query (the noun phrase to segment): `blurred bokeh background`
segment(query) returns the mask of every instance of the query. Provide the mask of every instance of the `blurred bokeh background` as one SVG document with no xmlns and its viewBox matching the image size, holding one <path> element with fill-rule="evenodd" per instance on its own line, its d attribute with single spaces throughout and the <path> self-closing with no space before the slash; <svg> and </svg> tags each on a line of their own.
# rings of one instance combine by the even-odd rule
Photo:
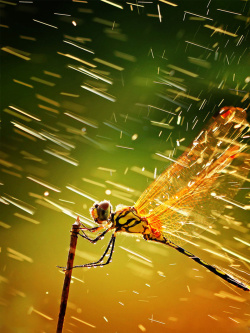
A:
<svg viewBox="0 0 250 333">
<path fill-rule="evenodd" d="M 192 141 L 203 126 L 220 107 L 231 105 L 248 108 L 249 60 L 249 1 L 190 0 L 100 1 L 24 1 L 0 0 L 1 34 L 1 73 L 0 226 L 1 230 L 0 277 L 0 331 L 6 333 L 55 332 L 64 276 L 55 266 L 66 264 L 71 226 L 77 213 L 91 226 L 89 210 L 95 200 L 109 199 L 114 207 L 118 204 L 132 205 L 144 190 L 171 162 L 155 154 L 160 153 L 176 159 Z M 117 238 L 112 264 L 99 269 L 74 269 L 64 328 L 64 332 L 245 332 L 250 329 L 249 293 L 224 284 L 221 280 L 173 250 L 121 234 Z M 187 243 L 186 248 L 210 263 L 234 270 L 247 279 L 249 268 L 249 211 L 229 205 L 218 217 L 216 235 L 204 234 L 197 242 L 199 249 Z M 75 264 L 87 263 L 100 258 L 109 240 L 109 234 L 94 246 L 83 239 L 78 240 Z M 239 191 L 236 200 L 243 206 L 249 204 L 249 181 Z M 221 249 L 229 249 L 235 256 Z"/>
</svg>

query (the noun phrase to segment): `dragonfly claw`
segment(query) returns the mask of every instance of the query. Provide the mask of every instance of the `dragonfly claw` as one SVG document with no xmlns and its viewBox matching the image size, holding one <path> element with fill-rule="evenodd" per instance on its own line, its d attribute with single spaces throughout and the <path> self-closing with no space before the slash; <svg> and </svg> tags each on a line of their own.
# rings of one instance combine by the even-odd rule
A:
<svg viewBox="0 0 250 333">
<path fill-rule="evenodd" d="M 55 267 L 62 269 L 63 273 L 64 272 L 68 269 L 66 267 L 58 266 Z"/>
</svg>

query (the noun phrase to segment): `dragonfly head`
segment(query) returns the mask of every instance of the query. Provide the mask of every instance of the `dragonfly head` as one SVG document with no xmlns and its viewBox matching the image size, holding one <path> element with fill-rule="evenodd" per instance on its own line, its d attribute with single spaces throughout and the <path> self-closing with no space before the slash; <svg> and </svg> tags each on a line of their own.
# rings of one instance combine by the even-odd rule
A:
<svg viewBox="0 0 250 333">
<path fill-rule="evenodd" d="M 104 200 L 104 201 L 95 203 L 90 210 L 91 216 L 93 217 L 94 221 L 100 224 L 101 224 L 109 220 L 111 215 L 112 207 L 109 201 Z"/>
</svg>

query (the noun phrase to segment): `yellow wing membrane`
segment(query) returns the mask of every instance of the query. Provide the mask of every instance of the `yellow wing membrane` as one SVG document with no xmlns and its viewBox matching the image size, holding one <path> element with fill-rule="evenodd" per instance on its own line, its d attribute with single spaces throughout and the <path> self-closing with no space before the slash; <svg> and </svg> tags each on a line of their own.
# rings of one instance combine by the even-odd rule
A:
<svg viewBox="0 0 250 333">
<path fill-rule="evenodd" d="M 178 243 L 185 241 L 189 241 L 198 233 L 212 226 L 214 219 L 212 213 L 214 209 L 221 211 L 224 207 L 224 203 L 221 199 L 227 200 L 234 196 L 248 174 L 250 161 L 249 156 L 246 151 L 247 145 L 242 143 L 242 135 L 249 129 L 249 125 L 246 120 L 246 113 L 242 108 L 226 107 L 221 110 L 218 116 L 214 117 L 199 134 L 188 149 L 148 187 L 134 205 L 140 215 L 146 217 L 150 225 L 159 230 L 170 239 Z"/>
</svg>

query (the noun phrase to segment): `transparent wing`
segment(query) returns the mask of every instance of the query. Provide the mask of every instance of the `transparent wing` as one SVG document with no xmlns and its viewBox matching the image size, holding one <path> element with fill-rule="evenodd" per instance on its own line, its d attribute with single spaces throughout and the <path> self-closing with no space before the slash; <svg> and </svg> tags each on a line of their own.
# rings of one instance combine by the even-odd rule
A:
<svg viewBox="0 0 250 333">
<path fill-rule="evenodd" d="M 249 129 L 249 125 L 246 120 L 246 112 L 239 108 L 228 107 L 222 109 L 217 117 L 212 118 L 207 126 L 202 130 L 189 148 L 145 190 L 134 206 L 139 214 L 146 217 L 150 224 L 162 231 L 171 240 L 179 244 L 183 241 L 192 241 L 192 237 L 212 226 L 214 219 L 212 214 L 213 210 L 222 211 L 226 202 L 233 198 L 241 184 L 243 183 L 247 176 L 249 169 L 250 156 L 247 152 L 247 145 L 242 142 L 242 136 Z"/>
</svg>

